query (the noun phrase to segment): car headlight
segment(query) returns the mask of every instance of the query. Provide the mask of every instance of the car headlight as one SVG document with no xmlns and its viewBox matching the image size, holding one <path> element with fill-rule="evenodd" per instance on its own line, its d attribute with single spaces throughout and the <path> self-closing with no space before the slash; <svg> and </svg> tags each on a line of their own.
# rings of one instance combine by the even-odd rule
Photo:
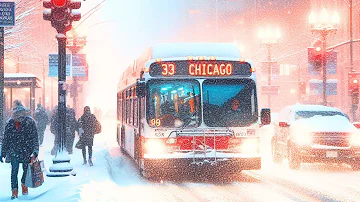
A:
<svg viewBox="0 0 360 202">
<path fill-rule="evenodd" d="M 246 153 L 258 153 L 259 151 L 259 140 L 257 139 L 244 139 L 241 145 L 241 152 Z"/>
<path fill-rule="evenodd" d="M 351 134 L 350 139 L 350 145 L 355 146 L 360 146 L 360 134 L 356 133 L 355 134 Z"/>
<path fill-rule="evenodd" d="M 312 135 L 309 133 L 305 133 L 301 134 L 296 134 L 295 137 L 295 142 L 299 145 L 310 145 L 312 143 L 313 139 Z"/>
</svg>

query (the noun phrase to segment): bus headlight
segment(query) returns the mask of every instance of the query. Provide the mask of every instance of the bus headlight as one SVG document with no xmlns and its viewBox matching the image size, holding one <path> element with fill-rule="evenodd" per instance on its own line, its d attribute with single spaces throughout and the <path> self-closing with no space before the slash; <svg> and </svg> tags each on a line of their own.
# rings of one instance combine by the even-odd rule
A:
<svg viewBox="0 0 360 202">
<path fill-rule="evenodd" d="M 359 148 L 360 144 L 360 134 L 356 133 L 355 134 L 351 134 L 350 139 L 350 145 L 354 146 L 358 146 Z"/>
<path fill-rule="evenodd" d="M 162 139 L 148 139 L 145 141 L 145 145 L 144 145 L 146 153 L 149 154 L 159 154 L 164 153 L 166 152 L 166 148 L 165 144 Z"/>
<path fill-rule="evenodd" d="M 241 151 L 244 153 L 258 153 L 259 151 L 259 139 L 243 139 L 241 146 Z"/>
</svg>

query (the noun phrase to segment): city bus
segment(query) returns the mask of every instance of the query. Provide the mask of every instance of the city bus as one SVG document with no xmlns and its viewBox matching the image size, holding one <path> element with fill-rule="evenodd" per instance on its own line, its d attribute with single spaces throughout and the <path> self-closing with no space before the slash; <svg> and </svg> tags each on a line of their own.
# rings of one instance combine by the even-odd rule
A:
<svg viewBox="0 0 360 202">
<path fill-rule="evenodd" d="M 186 170 L 198 168 L 215 168 L 223 172 L 238 172 L 244 170 L 253 170 L 261 168 L 260 144 L 259 128 L 270 123 L 270 109 L 262 109 L 259 116 L 258 110 L 257 81 L 254 69 L 250 63 L 242 59 L 235 44 L 221 43 L 165 43 L 152 46 L 124 71 L 119 81 L 117 93 L 117 141 L 122 151 L 129 155 L 135 162 L 141 175 L 145 177 L 160 177 L 169 173 L 178 174 Z"/>
</svg>

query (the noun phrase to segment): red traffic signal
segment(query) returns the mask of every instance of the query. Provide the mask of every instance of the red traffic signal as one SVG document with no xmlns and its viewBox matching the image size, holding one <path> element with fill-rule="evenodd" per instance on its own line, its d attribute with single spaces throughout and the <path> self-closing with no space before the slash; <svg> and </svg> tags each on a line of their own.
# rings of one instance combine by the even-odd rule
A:
<svg viewBox="0 0 360 202">
<path fill-rule="evenodd" d="M 313 47 L 308 48 L 308 60 L 309 64 L 311 64 L 315 70 L 320 70 L 322 69 L 322 65 L 324 57 L 326 54 L 323 53 L 323 43 L 321 40 L 317 40 L 313 43 Z"/>
<path fill-rule="evenodd" d="M 51 21 L 51 25 L 59 32 L 57 33 L 65 33 L 71 29 L 72 25 L 72 21 L 79 21 L 81 18 L 81 14 L 78 10 L 81 6 L 81 1 L 79 0 L 44 0 L 43 3 L 44 8 L 46 8 L 43 13 L 43 19 L 46 20 Z"/>
<path fill-rule="evenodd" d="M 68 0 L 51 0 L 54 6 L 60 8 L 60 7 L 64 7 L 66 5 L 67 1 Z"/>
<path fill-rule="evenodd" d="M 359 82 L 360 82 L 358 78 L 357 77 L 356 72 L 349 72 L 348 77 L 348 91 L 349 95 L 358 95 L 359 93 Z"/>
</svg>

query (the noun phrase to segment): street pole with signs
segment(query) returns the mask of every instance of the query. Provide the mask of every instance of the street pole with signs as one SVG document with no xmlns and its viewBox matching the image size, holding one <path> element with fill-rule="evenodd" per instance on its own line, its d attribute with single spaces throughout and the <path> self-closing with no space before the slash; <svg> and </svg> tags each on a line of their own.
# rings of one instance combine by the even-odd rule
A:
<svg viewBox="0 0 360 202">
<path fill-rule="evenodd" d="M 59 56 L 58 61 L 58 91 L 57 130 L 57 134 L 58 138 L 57 145 L 59 146 L 57 149 L 55 158 L 53 160 L 53 165 L 49 167 L 49 172 L 46 176 L 52 177 L 56 177 L 69 176 L 70 174 L 74 174 L 72 166 L 70 164 L 70 158 L 67 153 L 65 149 L 66 135 L 66 92 L 67 88 L 66 81 L 66 33 L 71 30 L 73 21 L 79 21 L 81 18 L 81 14 L 77 11 L 81 6 L 81 2 L 76 0 L 44 0 L 42 5 L 46 8 L 43 13 L 43 19 L 46 20 L 51 21 L 51 25 L 56 29 L 58 33 L 56 36 L 58 43 L 58 52 Z"/>
<path fill-rule="evenodd" d="M 7 9 L 7 12 L 0 12 L 0 140 L 4 130 L 4 86 L 4 46 L 5 39 L 4 32 L 4 27 L 14 26 L 15 24 L 15 3 L 13 2 L 1 2 L 0 5 L 0 9 L 3 10 Z"/>
</svg>

